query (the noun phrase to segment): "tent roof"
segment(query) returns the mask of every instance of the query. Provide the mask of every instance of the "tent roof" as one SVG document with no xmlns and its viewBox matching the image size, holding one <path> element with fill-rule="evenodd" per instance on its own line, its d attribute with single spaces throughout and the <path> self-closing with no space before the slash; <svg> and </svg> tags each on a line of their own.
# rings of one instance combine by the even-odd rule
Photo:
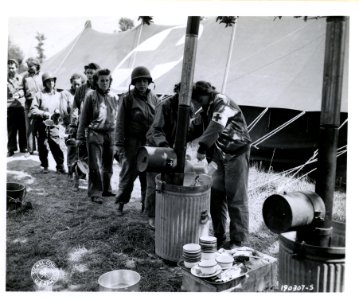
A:
<svg viewBox="0 0 359 300">
<path fill-rule="evenodd" d="M 284 17 L 279 20 L 272 17 L 240 17 L 238 21 L 228 77 L 225 93 L 241 105 L 284 108 L 309 111 L 320 111 L 322 90 L 326 19 L 315 19 L 306 21 L 291 17 Z M 144 25 L 139 45 L 135 47 L 140 29 L 139 26 L 129 31 L 112 34 L 99 33 L 90 28 L 86 28 L 67 47 L 44 63 L 43 70 L 55 72 L 58 77 L 58 87 L 65 88 L 69 85 L 68 81 L 72 73 L 81 71 L 84 65 L 90 62 L 94 62 L 113 71 L 113 81 L 112 88 L 122 92 L 128 90 L 130 74 L 134 66 L 143 65 L 149 68 L 155 83 L 154 92 L 162 94 L 172 93 L 174 84 L 180 81 L 185 37 L 185 26 L 162 26 L 153 24 L 149 26 Z M 210 17 L 201 22 L 197 50 L 194 80 L 208 80 L 221 92 L 232 31 L 232 27 L 228 27 L 215 21 L 215 17 Z M 346 55 L 342 105 L 342 111 L 347 112 L 347 72 L 348 60 Z"/>
</svg>

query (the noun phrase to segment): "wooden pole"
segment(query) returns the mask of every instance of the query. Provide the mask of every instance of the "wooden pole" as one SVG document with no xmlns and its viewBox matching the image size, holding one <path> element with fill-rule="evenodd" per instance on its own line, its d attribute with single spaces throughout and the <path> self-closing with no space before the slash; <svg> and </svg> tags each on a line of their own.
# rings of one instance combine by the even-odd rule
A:
<svg viewBox="0 0 359 300">
<path fill-rule="evenodd" d="M 234 43 L 236 31 L 237 24 L 237 20 L 232 27 L 232 33 L 229 47 L 228 51 L 227 60 L 226 64 L 224 77 L 223 79 L 221 92 L 224 94 L 225 93 L 228 77 L 230 66 Z"/>
</svg>

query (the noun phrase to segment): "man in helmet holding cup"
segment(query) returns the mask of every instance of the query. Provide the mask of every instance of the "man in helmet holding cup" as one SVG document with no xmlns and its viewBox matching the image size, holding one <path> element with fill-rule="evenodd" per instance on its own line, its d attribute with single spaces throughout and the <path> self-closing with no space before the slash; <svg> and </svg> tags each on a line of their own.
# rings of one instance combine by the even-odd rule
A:
<svg viewBox="0 0 359 300">
<path fill-rule="evenodd" d="M 56 77 L 49 73 L 43 73 L 42 78 L 42 82 L 44 87 L 43 91 L 36 94 L 32 102 L 31 109 L 31 113 L 34 119 L 34 125 L 37 133 L 39 157 L 44 173 L 48 173 L 48 152 L 47 145 L 48 145 L 56 163 L 56 169 L 58 173 L 66 173 L 64 166 L 64 154 L 65 144 L 64 146 L 65 128 L 63 125 L 63 120 L 68 119 L 70 111 L 70 105 L 69 100 L 65 93 L 61 92 L 57 92 L 55 88 L 56 84 Z"/>
<path fill-rule="evenodd" d="M 122 163 L 120 175 L 118 194 L 116 196 L 116 201 L 119 205 L 118 209 L 122 216 L 124 205 L 130 201 L 132 191 L 135 179 L 139 176 L 141 185 L 141 192 L 142 210 L 144 210 L 144 203 L 146 191 L 146 174 L 137 172 L 137 166 L 136 155 L 138 149 L 146 144 L 146 134 L 150 127 L 153 121 L 155 112 L 155 108 L 159 102 L 156 96 L 148 87 L 153 82 L 149 70 L 142 66 L 138 66 L 132 72 L 130 85 L 134 85 L 134 89 L 130 90 L 122 97 L 119 106 L 116 124 L 115 143 L 115 154 Z"/>
</svg>

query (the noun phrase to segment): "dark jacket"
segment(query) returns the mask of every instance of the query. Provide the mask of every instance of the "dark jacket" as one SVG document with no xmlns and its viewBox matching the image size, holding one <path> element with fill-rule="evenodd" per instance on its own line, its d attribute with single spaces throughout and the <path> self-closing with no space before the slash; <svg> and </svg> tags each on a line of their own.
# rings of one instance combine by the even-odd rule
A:
<svg viewBox="0 0 359 300">
<path fill-rule="evenodd" d="M 158 147 L 174 147 L 177 123 L 177 115 L 179 99 L 177 94 L 164 100 L 157 106 L 155 116 L 152 125 L 146 135 L 148 145 Z"/>
<path fill-rule="evenodd" d="M 72 107 L 71 118 L 71 124 L 77 124 L 79 123 L 79 119 L 81 112 L 83 103 L 85 99 L 87 92 L 94 90 L 94 88 L 89 84 L 91 83 L 87 82 L 78 87 L 78 88 L 75 93 Z"/>
<path fill-rule="evenodd" d="M 23 78 L 18 74 L 14 74 L 16 75 L 12 78 L 8 77 L 7 82 L 7 106 L 13 108 L 24 107 L 25 103 L 24 93 L 23 86 Z M 15 100 L 14 96 L 16 93 L 19 97 Z"/>
<path fill-rule="evenodd" d="M 131 137 L 141 140 L 146 141 L 146 134 L 153 122 L 156 107 L 159 102 L 157 96 L 148 89 L 146 95 L 142 96 L 134 89 L 124 95 L 120 101 L 116 123 L 115 145 L 121 147 L 125 146 L 125 140 Z"/>
<path fill-rule="evenodd" d="M 246 122 L 242 112 L 238 105 L 236 104 L 229 98 L 224 95 L 217 93 L 212 93 L 210 99 L 208 107 L 203 111 L 199 117 L 193 120 L 190 127 L 195 136 L 199 137 L 198 143 L 200 144 L 198 151 L 200 153 L 205 153 L 213 147 L 217 148 L 225 154 L 238 155 L 249 149 L 251 141 L 247 128 Z"/>
</svg>

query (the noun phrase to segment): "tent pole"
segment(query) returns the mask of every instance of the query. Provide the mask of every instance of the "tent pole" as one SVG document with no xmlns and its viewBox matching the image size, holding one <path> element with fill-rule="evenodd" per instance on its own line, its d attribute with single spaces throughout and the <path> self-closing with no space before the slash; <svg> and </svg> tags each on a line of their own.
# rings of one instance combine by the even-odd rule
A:
<svg viewBox="0 0 359 300">
<path fill-rule="evenodd" d="M 221 92 L 224 93 L 225 93 L 227 82 L 230 66 L 233 49 L 235 37 L 236 32 L 237 22 L 235 22 L 233 26 L 231 38 L 230 43 L 228 50 L 227 60 L 225 70 L 225 72 L 222 84 Z"/>
</svg>

